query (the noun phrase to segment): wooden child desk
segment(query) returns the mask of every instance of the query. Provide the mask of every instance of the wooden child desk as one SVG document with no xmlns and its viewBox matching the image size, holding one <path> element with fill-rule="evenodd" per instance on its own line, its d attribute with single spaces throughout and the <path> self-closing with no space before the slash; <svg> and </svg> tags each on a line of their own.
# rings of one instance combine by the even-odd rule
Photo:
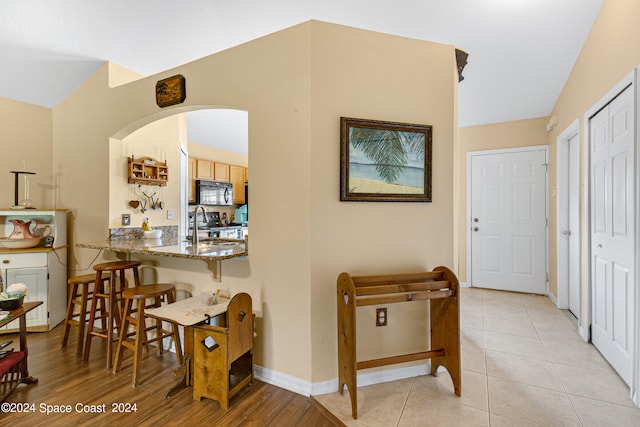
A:
<svg viewBox="0 0 640 427">
<path fill-rule="evenodd" d="M 199 297 L 191 297 L 174 303 L 151 309 L 145 311 L 145 315 L 178 324 L 184 326 L 184 364 L 182 368 L 181 377 L 180 381 L 166 393 L 165 397 L 169 398 L 185 387 L 193 386 L 193 342 L 194 326 L 203 322 L 209 318 L 224 314 L 226 311 L 230 300 L 225 298 L 219 298 L 220 303 L 213 305 L 207 305 L 202 303 Z"/>
</svg>

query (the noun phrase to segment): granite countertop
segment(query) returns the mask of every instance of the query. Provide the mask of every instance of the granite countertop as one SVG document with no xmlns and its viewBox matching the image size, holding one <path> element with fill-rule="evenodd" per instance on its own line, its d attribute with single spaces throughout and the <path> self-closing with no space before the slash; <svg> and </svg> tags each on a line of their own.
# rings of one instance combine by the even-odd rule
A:
<svg viewBox="0 0 640 427">
<path fill-rule="evenodd" d="M 164 239 L 127 239 L 109 240 L 76 244 L 76 246 L 82 248 L 99 249 L 122 253 L 134 254 L 155 255 L 179 258 L 184 258 L 208 261 L 217 261 L 234 258 L 248 256 L 245 240 L 214 238 L 200 238 L 200 244 L 194 248 L 190 242 L 173 238 Z"/>
</svg>

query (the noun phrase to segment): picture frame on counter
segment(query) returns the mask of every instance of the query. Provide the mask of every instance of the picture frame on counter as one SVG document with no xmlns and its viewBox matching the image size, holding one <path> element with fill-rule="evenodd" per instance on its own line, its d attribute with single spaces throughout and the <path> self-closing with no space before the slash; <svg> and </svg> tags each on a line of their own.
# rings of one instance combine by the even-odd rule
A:
<svg viewBox="0 0 640 427">
<path fill-rule="evenodd" d="M 341 117 L 340 130 L 340 201 L 416 202 L 432 202 L 432 125 L 425 125 Z"/>
</svg>

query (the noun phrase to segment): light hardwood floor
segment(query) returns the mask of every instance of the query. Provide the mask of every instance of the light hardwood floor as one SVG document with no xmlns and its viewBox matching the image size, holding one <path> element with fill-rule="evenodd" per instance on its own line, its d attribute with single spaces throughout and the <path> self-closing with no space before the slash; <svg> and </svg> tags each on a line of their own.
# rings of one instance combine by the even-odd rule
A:
<svg viewBox="0 0 640 427">
<path fill-rule="evenodd" d="M 94 340 L 89 362 L 83 362 L 81 357 L 76 356 L 76 329 L 72 327 L 69 341 L 65 349 L 61 348 L 62 327 L 58 326 L 49 333 L 30 333 L 28 337 L 30 374 L 40 380 L 34 385 L 20 385 L 6 400 L 10 403 L 27 403 L 27 412 L 21 413 L 0 412 L 0 425 L 23 426 L 105 426 L 109 425 L 130 426 L 153 425 L 174 426 L 178 425 L 253 426 L 325 426 L 344 425 L 313 400 L 274 386 L 258 381 L 233 398 L 229 411 L 222 411 L 217 402 L 211 400 L 193 401 L 191 389 L 185 389 L 167 400 L 163 396 L 179 379 L 172 373 L 177 366 L 174 353 L 165 352 L 161 357 L 154 351 L 144 353 L 141 368 L 140 384 L 135 388 L 131 387 L 132 358 L 130 353 L 125 355 L 121 372 L 113 374 L 105 369 L 106 345 L 102 340 Z M 105 413 L 82 413 L 77 410 L 77 404 L 100 408 L 104 405 Z M 71 413 L 56 413 L 46 414 L 47 405 L 52 407 L 70 405 L 72 409 Z M 135 404 L 135 412 L 115 413 L 114 406 L 118 404 L 129 405 Z M 0 335 L 0 343 L 13 338 L 13 347 L 18 348 L 18 334 Z"/>
</svg>

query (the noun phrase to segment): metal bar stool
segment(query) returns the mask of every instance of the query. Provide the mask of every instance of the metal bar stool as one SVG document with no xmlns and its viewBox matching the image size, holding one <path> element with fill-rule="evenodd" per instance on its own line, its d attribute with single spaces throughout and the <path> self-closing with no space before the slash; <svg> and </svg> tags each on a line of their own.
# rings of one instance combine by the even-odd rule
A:
<svg viewBox="0 0 640 427">
<path fill-rule="evenodd" d="M 116 352 L 113 372 L 116 373 L 121 369 L 123 349 L 127 348 L 133 351 L 133 365 L 132 384 L 134 388 L 138 382 L 142 350 L 143 346 L 148 348 L 149 343 L 156 342 L 158 354 L 162 354 L 164 350 L 163 342 L 164 338 L 173 338 L 178 364 L 182 367 L 183 359 L 178 327 L 175 322 L 171 322 L 171 331 L 162 328 L 162 320 L 155 318 L 152 326 L 146 325 L 145 309 L 159 307 L 164 296 L 169 304 L 175 302 L 175 286 L 171 284 L 152 284 L 127 289 L 123 291 L 123 298 L 126 302 Z M 155 330 L 155 337 L 149 339 L 147 332 Z M 154 299 L 153 303 L 147 304 L 146 299 Z M 129 326 L 134 326 L 135 330 L 129 333 Z M 134 299 L 136 303 L 136 310 L 132 309 Z M 134 341 L 127 340 L 134 336 Z M 134 318 L 133 313 L 138 313 Z"/>
<path fill-rule="evenodd" d="M 94 284 L 96 279 L 95 274 L 87 274 L 76 276 L 69 278 L 68 283 L 71 287 L 68 300 L 68 305 L 66 315 L 64 322 L 64 331 L 62 347 L 66 347 L 71 326 L 78 326 L 77 348 L 76 353 L 81 356 L 83 353 L 83 349 L 85 337 L 84 334 L 87 321 L 87 302 L 92 300 L 94 291 L 90 289 L 90 285 Z M 104 274 L 100 277 L 103 283 L 109 280 L 109 274 Z M 99 309 L 101 318 L 105 312 L 104 301 Z M 106 322 L 103 318 L 103 329 L 105 328 Z"/>
<path fill-rule="evenodd" d="M 122 311 L 122 307 L 120 301 L 122 297 L 122 293 L 126 288 L 125 270 L 132 269 L 134 280 L 134 286 L 140 286 L 139 270 L 138 267 L 142 264 L 137 261 L 117 261 L 98 264 L 93 267 L 96 272 L 94 293 L 91 307 L 88 326 L 83 360 L 87 361 L 89 357 L 92 339 L 94 336 L 106 339 L 107 343 L 107 358 L 106 365 L 107 369 L 112 369 L 112 344 L 114 340 L 114 329 L 120 328 L 120 319 Z M 94 326 L 96 308 L 99 301 L 108 301 L 108 307 L 106 328 L 99 329 Z M 104 272 L 109 272 L 109 279 L 108 290 L 103 287 L 101 277 Z M 119 272 L 119 286 L 118 288 L 116 278 Z"/>
</svg>

